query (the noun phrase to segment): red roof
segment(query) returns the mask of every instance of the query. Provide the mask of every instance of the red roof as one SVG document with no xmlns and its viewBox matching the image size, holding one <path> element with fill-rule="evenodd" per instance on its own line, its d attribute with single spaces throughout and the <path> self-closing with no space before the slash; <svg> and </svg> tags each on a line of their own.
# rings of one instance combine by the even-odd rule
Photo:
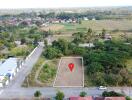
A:
<svg viewBox="0 0 132 100">
<path fill-rule="evenodd" d="M 87 96 L 89 97 L 70 97 L 70 99 L 68 100 L 93 100 L 92 96 Z"/>
<path fill-rule="evenodd" d="M 105 97 L 105 100 L 126 100 L 125 97 Z"/>
</svg>

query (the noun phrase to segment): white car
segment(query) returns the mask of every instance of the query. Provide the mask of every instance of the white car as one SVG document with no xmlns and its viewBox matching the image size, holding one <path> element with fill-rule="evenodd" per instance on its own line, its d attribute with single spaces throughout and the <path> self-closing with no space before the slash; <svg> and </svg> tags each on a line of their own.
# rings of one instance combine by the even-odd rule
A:
<svg viewBox="0 0 132 100">
<path fill-rule="evenodd" d="M 102 90 L 106 90 L 108 88 L 104 86 L 99 86 L 99 88 L 97 89 Z"/>
</svg>

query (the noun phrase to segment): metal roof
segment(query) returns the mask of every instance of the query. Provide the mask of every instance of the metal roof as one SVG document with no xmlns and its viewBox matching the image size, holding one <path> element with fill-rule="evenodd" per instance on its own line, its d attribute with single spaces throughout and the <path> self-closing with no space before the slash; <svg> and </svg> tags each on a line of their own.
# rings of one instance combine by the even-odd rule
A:
<svg viewBox="0 0 132 100">
<path fill-rule="evenodd" d="M 10 73 L 12 73 L 13 70 L 17 68 L 17 58 L 7 58 L 9 59 L 5 60 L 5 62 L 0 65 L 0 76 L 4 76 Z"/>
</svg>

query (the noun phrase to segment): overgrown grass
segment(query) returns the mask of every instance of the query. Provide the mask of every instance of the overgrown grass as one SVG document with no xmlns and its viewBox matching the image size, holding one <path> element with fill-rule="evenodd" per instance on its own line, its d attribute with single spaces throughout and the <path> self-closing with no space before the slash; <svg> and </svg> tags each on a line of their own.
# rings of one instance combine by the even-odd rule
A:
<svg viewBox="0 0 132 100">
<path fill-rule="evenodd" d="M 57 66 L 58 60 L 54 59 L 54 60 L 47 62 L 42 68 L 38 77 L 38 80 L 42 82 L 43 84 L 43 86 L 52 86 L 53 84 L 53 82 L 55 78 L 57 70 Z"/>
</svg>

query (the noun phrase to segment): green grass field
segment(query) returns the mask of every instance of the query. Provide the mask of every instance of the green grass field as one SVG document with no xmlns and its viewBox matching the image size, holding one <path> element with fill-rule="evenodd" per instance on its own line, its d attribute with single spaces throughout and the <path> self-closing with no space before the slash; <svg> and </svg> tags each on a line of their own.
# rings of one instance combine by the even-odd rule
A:
<svg viewBox="0 0 132 100">
<path fill-rule="evenodd" d="M 87 31 L 88 28 L 92 28 L 93 30 L 98 31 L 102 30 L 103 28 L 109 31 L 114 30 L 118 30 L 116 29 L 121 30 L 132 30 L 132 25 L 131 27 L 132 23 L 132 20 L 91 20 L 87 21 L 82 21 L 82 22 L 81 24 L 75 23 L 76 24 L 70 23 L 65 23 L 61 24 L 63 23 L 55 24 L 52 25 L 61 25 L 65 26 L 57 31 L 62 32 L 68 32 L 83 31 Z"/>
</svg>

